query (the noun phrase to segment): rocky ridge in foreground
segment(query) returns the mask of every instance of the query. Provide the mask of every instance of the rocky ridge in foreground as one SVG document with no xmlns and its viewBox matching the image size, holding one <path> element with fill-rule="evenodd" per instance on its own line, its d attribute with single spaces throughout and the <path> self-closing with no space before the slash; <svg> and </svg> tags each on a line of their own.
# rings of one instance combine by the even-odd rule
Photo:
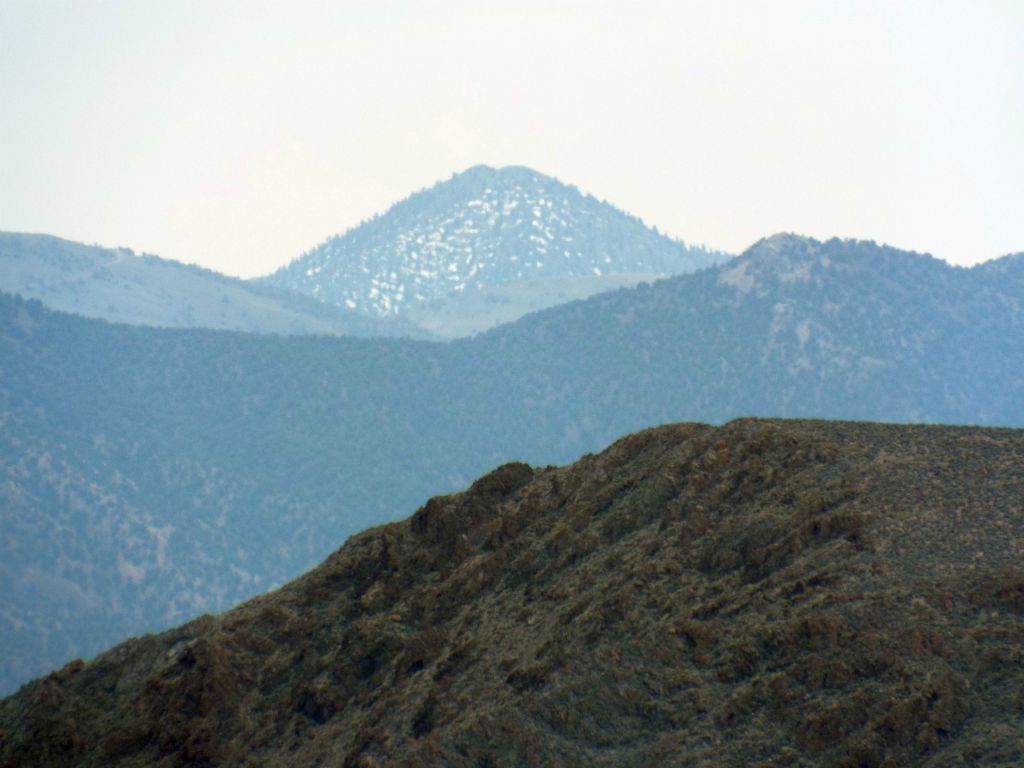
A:
<svg viewBox="0 0 1024 768">
<path fill-rule="evenodd" d="M 1024 431 L 803 421 L 740 420 L 721 427 L 672 425 L 634 434 L 568 467 L 501 466 L 459 494 L 432 499 L 411 518 L 356 535 L 314 571 L 275 592 L 168 632 L 128 641 L 87 664 L 76 662 L 0 703 L 0 765 L 498 766 L 503 765 L 887 766 L 1020 765 L 1024 756 Z"/>
</svg>

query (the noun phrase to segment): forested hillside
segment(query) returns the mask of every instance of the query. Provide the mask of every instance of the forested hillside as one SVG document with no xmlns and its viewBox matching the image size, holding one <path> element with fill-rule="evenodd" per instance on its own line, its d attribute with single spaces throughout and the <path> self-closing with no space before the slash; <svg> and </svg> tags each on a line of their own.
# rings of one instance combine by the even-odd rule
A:
<svg viewBox="0 0 1024 768">
<path fill-rule="evenodd" d="M 679 420 L 722 421 L 747 414 L 1024 426 L 1024 257 L 1009 257 L 968 270 L 869 243 L 776 236 L 721 267 L 554 308 L 475 338 L 444 344 L 400 340 L 315 337 L 263 337 L 235 333 L 134 328 L 52 313 L 37 303 L 0 298 L 0 512 L 5 535 L 0 545 L 3 690 L 72 657 L 92 654 L 122 636 L 171 624 L 204 611 L 220 610 L 306 570 L 357 530 L 407 514 L 429 495 L 450 490 L 503 461 L 565 462 L 645 426 Z"/>
</svg>

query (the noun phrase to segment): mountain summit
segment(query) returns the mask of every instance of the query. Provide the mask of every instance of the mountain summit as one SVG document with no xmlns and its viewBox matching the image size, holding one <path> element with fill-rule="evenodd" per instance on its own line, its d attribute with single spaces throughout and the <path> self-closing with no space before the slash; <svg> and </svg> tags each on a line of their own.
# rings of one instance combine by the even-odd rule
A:
<svg viewBox="0 0 1024 768">
<path fill-rule="evenodd" d="M 731 287 L 744 295 L 750 292 L 763 296 L 793 289 L 801 283 L 820 287 L 838 275 L 843 275 L 837 286 L 845 286 L 852 277 L 871 279 L 880 274 L 916 274 L 941 275 L 944 280 L 955 280 L 956 270 L 930 255 L 881 246 L 869 241 L 833 239 L 823 243 L 813 238 L 789 233 L 779 233 L 760 240 L 748 248 L 736 259 L 721 269 L 717 279 L 718 285 Z M 907 287 L 917 285 L 912 279 Z"/>
<path fill-rule="evenodd" d="M 411 307 L 474 291 L 500 288 L 524 281 L 572 278 L 599 278 L 626 273 L 659 276 L 689 272 L 725 259 L 722 254 L 690 246 L 658 233 L 640 220 L 556 180 L 524 167 L 512 166 L 495 169 L 481 164 L 395 204 L 384 214 L 327 241 L 264 279 L 266 283 L 313 296 L 322 301 L 384 317 L 402 314 Z M 622 281 L 600 288 L 619 287 Z"/>
</svg>

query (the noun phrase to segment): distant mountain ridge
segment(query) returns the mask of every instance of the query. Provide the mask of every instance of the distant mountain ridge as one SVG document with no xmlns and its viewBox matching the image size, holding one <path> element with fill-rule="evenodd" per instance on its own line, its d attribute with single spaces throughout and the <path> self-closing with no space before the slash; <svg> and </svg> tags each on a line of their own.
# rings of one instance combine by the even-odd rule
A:
<svg viewBox="0 0 1024 768">
<path fill-rule="evenodd" d="M 234 278 L 203 268 L 148 255 L 137 255 L 129 249 L 85 245 L 49 235 L 0 232 L 0 289 L 41 301 L 53 309 L 115 322 L 156 327 L 197 327 L 260 333 L 430 337 L 428 333 L 401 319 L 381 320 L 316 301 L 302 295 Z"/>
<path fill-rule="evenodd" d="M 481 164 L 394 204 L 387 212 L 321 244 L 261 281 L 312 296 L 322 301 L 382 317 L 400 315 L 462 293 L 499 288 L 524 281 L 572 277 L 599 277 L 630 272 L 661 276 L 693 271 L 725 259 L 726 255 L 673 240 L 644 225 L 642 221 L 556 180 L 524 167 L 513 166 L 495 169 Z"/>
<path fill-rule="evenodd" d="M 333 238 L 265 278 L 245 281 L 151 255 L 137 256 L 131 249 L 90 246 L 47 235 L 0 232 L 0 289 L 39 300 L 54 309 L 115 322 L 156 327 L 191 327 L 263 333 L 352 335 L 361 337 L 454 338 L 472 335 L 536 311 L 598 293 L 693 270 L 727 259 L 727 255 L 673 240 L 644 225 L 642 221 L 550 177 L 522 167 L 493 168 L 478 166 L 414 194 L 354 229 Z"/>
<path fill-rule="evenodd" d="M 652 424 L 672 420 L 670 414 L 692 413 L 715 422 L 746 414 L 781 416 L 992 424 L 1024 424 L 1024 346 L 1015 342 L 1023 336 L 1024 259 L 1011 255 L 970 268 L 954 267 L 933 257 L 864 241 L 832 239 L 826 242 L 782 233 L 760 241 L 732 261 L 709 270 L 608 293 L 532 315 L 493 333 L 501 335 L 502 354 L 552 357 L 536 366 L 544 380 L 557 365 L 565 376 L 580 377 L 571 368 L 587 362 L 588 392 L 612 398 L 623 412 L 644 412 Z M 622 371 L 633 371 L 645 391 L 661 393 L 655 399 L 618 396 L 631 390 L 622 382 Z M 552 405 L 554 410 L 593 411 L 588 399 L 569 396 Z M 573 348 L 573 356 L 565 358 L 563 348 Z M 656 400 L 661 405 L 654 412 L 647 409 Z"/>
<path fill-rule="evenodd" d="M 1024 427 L 1024 257 L 1010 256 L 968 269 L 868 242 L 779 236 L 765 239 L 724 265 L 543 310 L 472 338 L 442 344 L 399 339 L 264 336 L 197 330 L 161 330 L 108 324 L 52 312 L 35 302 L 0 295 L 0 531 L 0 669 L 0 691 L 71 657 L 92 654 L 120 637 L 225 607 L 302 572 L 354 531 L 406 514 L 426 496 L 453 490 L 495 465 L 515 458 L 539 465 L 566 462 L 646 426 L 684 420 L 716 423 L 751 415 Z"/>
</svg>

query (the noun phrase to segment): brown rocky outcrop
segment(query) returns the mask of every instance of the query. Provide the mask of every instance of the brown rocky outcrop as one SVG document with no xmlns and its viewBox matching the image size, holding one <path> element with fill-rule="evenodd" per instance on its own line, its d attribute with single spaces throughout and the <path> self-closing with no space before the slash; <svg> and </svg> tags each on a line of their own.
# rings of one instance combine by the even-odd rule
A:
<svg viewBox="0 0 1024 768">
<path fill-rule="evenodd" d="M 740 420 L 723 426 L 673 425 L 634 434 L 568 467 L 501 466 L 460 494 L 432 499 L 409 519 L 358 534 L 314 571 L 273 593 L 166 633 L 132 640 L 87 663 L 76 662 L 0 702 L 0 766 L 64 765 L 405 766 L 604 765 L 782 766 L 1021 765 L 1024 753 L 1024 432 L 1007 430 L 843 423 Z"/>
</svg>

